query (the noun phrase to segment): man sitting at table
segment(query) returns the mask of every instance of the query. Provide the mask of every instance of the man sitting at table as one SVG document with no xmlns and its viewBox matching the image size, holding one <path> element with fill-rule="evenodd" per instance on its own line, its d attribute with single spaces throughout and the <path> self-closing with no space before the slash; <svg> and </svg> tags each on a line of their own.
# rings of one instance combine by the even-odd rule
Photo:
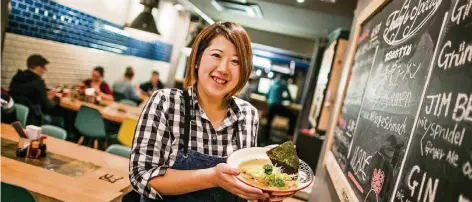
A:
<svg viewBox="0 0 472 202">
<path fill-rule="evenodd" d="M 91 79 L 88 79 L 83 81 L 79 83 L 79 86 L 89 88 L 94 88 L 95 90 L 95 94 L 106 100 L 114 100 L 112 91 L 107 83 L 103 80 L 104 74 L 104 68 L 100 66 L 98 66 L 93 69 L 91 76 Z"/>
<path fill-rule="evenodd" d="M 39 126 L 43 124 L 43 112 L 51 109 L 55 107 L 58 102 L 54 100 L 56 92 L 53 90 L 48 91 L 45 83 L 42 77 L 47 71 L 46 65 L 50 64 L 45 58 L 36 54 L 28 57 L 27 64 L 28 69 L 24 71 L 18 70 L 11 80 L 9 92 L 15 101 L 28 107 L 30 111 L 28 118 L 28 124 L 39 125 Z"/>
<path fill-rule="evenodd" d="M 140 96 L 137 90 L 137 87 L 133 86 L 132 81 L 134 74 L 132 67 L 127 67 L 125 71 L 125 73 L 123 79 L 117 81 L 112 85 L 114 96 L 116 101 L 119 101 L 123 99 L 131 100 L 136 102 L 139 103 L 142 101 Z"/>
<path fill-rule="evenodd" d="M 165 87 L 159 79 L 159 72 L 153 70 L 150 81 L 143 83 L 140 86 L 140 88 L 143 92 L 144 93 L 149 96 L 156 90 L 162 89 Z"/>
</svg>

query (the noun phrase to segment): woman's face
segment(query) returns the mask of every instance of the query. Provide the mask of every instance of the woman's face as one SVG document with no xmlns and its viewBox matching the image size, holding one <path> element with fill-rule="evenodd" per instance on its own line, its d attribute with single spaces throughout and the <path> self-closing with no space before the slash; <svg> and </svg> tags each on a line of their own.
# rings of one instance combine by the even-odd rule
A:
<svg viewBox="0 0 472 202">
<path fill-rule="evenodd" d="M 198 73 L 198 88 L 211 97 L 219 98 L 223 98 L 236 87 L 240 79 L 240 61 L 237 55 L 235 46 L 223 36 L 218 36 L 211 41 L 209 46 L 205 49 L 201 57 L 200 63 L 196 66 Z"/>
<path fill-rule="evenodd" d="M 100 81 L 101 80 L 101 76 L 99 72 L 95 71 L 92 71 L 92 76 L 91 77 L 92 81 Z"/>
</svg>

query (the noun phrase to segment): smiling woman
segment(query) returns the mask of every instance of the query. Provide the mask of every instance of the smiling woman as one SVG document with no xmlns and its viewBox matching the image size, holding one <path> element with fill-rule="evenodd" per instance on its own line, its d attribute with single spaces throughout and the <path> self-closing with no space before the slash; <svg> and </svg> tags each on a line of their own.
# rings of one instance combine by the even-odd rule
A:
<svg viewBox="0 0 472 202">
<path fill-rule="evenodd" d="M 233 65 L 227 68 L 233 78 L 231 80 L 234 85 L 230 85 L 226 88 L 231 90 L 224 96 L 227 98 L 233 96 L 243 88 L 250 75 L 252 67 L 252 50 L 249 37 L 244 29 L 238 25 L 233 23 L 216 23 L 220 26 L 211 26 L 203 30 L 195 40 L 193 45 L 191 54 L 186 67 L 195 67 L 187 69 L 184 87 L 190 87 L 196 84 L 200 76 L 202 80 L 205 80 L 205 76 L 206 71 L 218 66 L 221 71 L 223 65 L 229 64 Z M 217 79 L 223 75 L 212 74 L 211 78 Z M 204 72 L 198 70 L 199 66 L 202 66 Z M 225 78 L 219 78 L 224 81 Z M 214 58 L 205 57 L 207 56 L 210 56 Z"/>
<path fill-rule="evenodd" d="M 252 66 L 252 55 L 249 37 L 244 29 L 235 23 L 227 22 L 218 22 L 204 29 L 197 37 L 193 45 L 189 61 L 183 90 L 173 89 L 162 89 L 154 92 L 143 111 L 137 126 L 130 159 L 130 180 L 135 189 L 142 194 L 141 201 L 152 201 L 158 199 L 169 201 L 242 201 L 262 199 L 269 197 L 259 189 L 249 186 L 236 180 L 235 176 L 239 174 L 238 170 L 229 166 L 225 162 L 228 155 L 239 149 L 256 146 L 256 139 L 259 122 L 258 112 L 251 104 L 233 96 L 243 88 L 249 77 Z"/>
</svg>

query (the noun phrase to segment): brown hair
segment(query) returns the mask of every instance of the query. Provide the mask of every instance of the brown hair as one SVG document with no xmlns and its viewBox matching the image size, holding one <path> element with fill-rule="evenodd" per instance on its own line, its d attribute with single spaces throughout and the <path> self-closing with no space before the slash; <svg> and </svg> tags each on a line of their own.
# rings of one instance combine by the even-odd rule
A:
<svg viewBox="0 0 472 202">
<path fill-rule="evenodd" d="M 192 46 L 192 50 L 187 63 L 187 69 L 183 87 L 188 88 L 196 84 L 198 80 L 197 73 L 198 69 L 194 67 L 199 64 L 204 51 L 210 44 L 211 41 L 218 36 L 223 36 L 231 42 L 235 46 L 240 63 L 240 71 L 241 76 L 237 86 L 225 97 L 228 98 L 236 94 L 242 89 L 249 78 L 252 68 L 252 50 L 249 37 L 245 30 L 238 24 L 230 22 L 218 22 L 203 29 L 196 38 Z"/>
<path fill-rule="evenodd" d="M 101 77 L 104 77 L 104 68 L 100 66 L 96 66 L 93 71 L 95 71 L 99 73 Z"/>
<path fill-rule="evenodd" d="M 134 74 L 133 68 L 130 66 L 128 68 L 127 66 L 124 76 L 127 78 L 133 78 Z"/>
</svg>

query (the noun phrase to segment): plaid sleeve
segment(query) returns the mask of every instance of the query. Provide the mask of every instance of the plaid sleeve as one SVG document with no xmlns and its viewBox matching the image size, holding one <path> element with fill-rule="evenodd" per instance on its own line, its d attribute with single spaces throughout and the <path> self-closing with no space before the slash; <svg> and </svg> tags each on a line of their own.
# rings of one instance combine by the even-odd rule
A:
<svg viewBox="0 0 472 202">
<path fill-rule="evenodd" d="M 130 174 L 129 172 L 130 181 L 134 189 L 139 193 L 152 199 L 162 198 L 158 192 L 148 184 L 150 180 L 158 176 L 164 175 L 169 165 L 169 157 L 172 152 L 172 137 L 167 126 L 168 115 L 166 113 L 169 107 L 169 99 L 162 90 L 157 90 L 148 101 L 141 114 L 136 128 L 130 158 Z"/>
</svg>

